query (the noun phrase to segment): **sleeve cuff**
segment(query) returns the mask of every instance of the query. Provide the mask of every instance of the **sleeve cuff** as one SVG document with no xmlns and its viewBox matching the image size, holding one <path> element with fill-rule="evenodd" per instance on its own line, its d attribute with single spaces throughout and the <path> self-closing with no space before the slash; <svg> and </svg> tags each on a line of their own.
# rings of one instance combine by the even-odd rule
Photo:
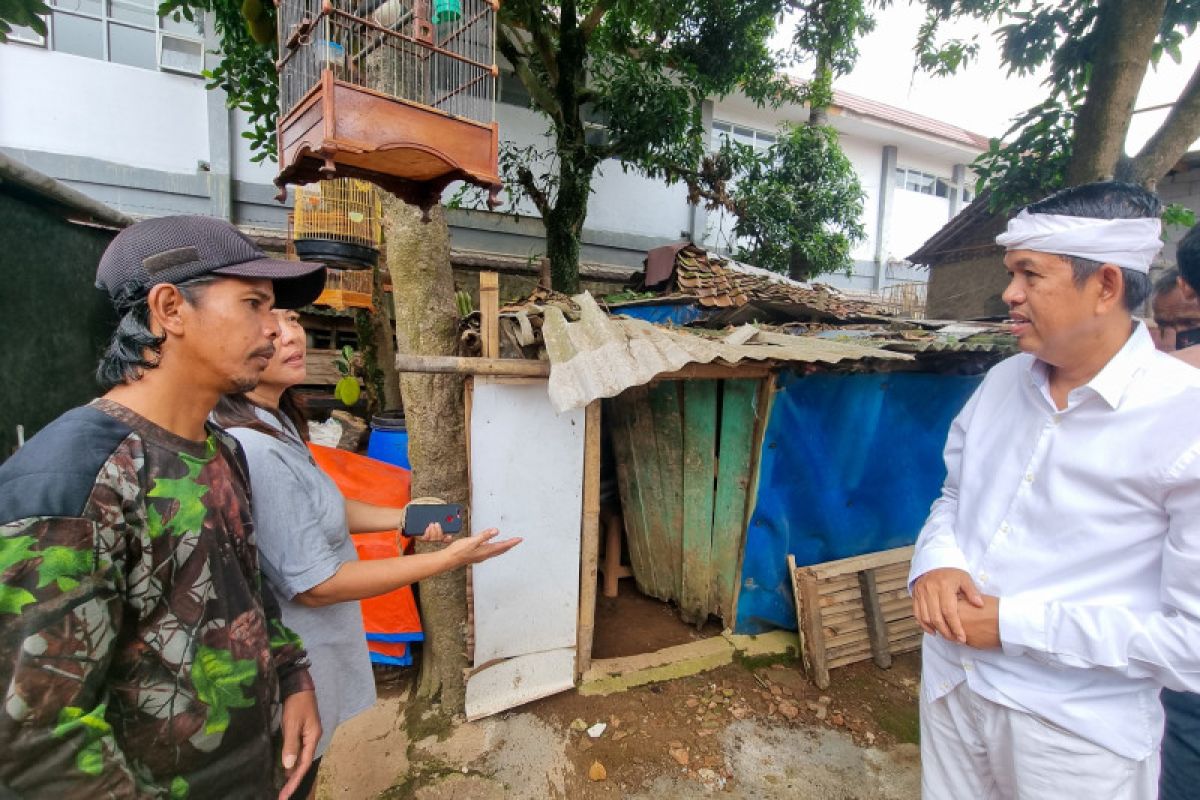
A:
<svg viewBox="0 0 1200 800">
<path fill-rule="evenodd" d="M 1047 607 L 1045 603 L 1026 599 L 1000 597 L 999 602 L 999 633 L 1003 652 L 1007 655 L 1022 655 L 1028 650 L 1045 653 L 1050 651 L 1047 633 Z"/>
<path fill-rule="evenodd" d="M 306 665 L 289 670 L 286 674 L 280 674 L 279 678 L 280 684 L 280 694 L 281 700 L 299 692 L 316 690 L 308 669 Z"/>
<path fill-rule="evenodd" d="M 959 548 L 942 546 L 925 548 L 915 553 L 911 563 L 907 584 L 910 593 L 914 582 L 922 575 L 934 569 L 945 568 L 954 568 L 970 573 L 966 558 Z"/>
</svg>

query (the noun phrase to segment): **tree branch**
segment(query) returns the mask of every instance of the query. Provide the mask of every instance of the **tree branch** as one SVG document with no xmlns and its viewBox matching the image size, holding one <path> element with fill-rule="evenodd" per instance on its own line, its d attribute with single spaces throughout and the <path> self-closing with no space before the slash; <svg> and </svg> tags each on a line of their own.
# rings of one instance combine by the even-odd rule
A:
<svg viewBox="0 0 1200 800">
<path fill-rule="evenodd" d="M 559 69 L 557 50 L 546 28 L 548 16 L 533 11 L 527 21 L 528 31 L 551 84 L 558 83 Z"/>
<path fill-rule="evenodd" d="M 501 53 L 512 66 L 515 73 L 530 95 L 536 105 L 552 119 L 558 121 L 561 117 L 561 111 L 553 94 L 537 77 L 529 67 L 529 54 L 513 39 L 511 29 L 501 24 L 498 31 L 497 46 Z"/>
<path fill-rule="evenodd" d="M 523 166 L 518 168 L 517 174 L 518 182 L 522 189 L 534 204 L 543 220 L 547 219 L 551 209 L 551 205 L 546 194 L 537 184 L 534 176 L 528 167 Z"/>
<path fill-rule="evenodd" d="M 1200 65 L 1198 65 L 1182 93 L 1173 106 L 1163 123 L 1132 160 L 1126 179 L 1152 189 L 1156 184 L 1178 161 L 1187 151 L 1192 142 L 1200 136 Z"/>
<path fill-rule="evenodd" d="M 598 0 L 591 10 L 586 16 L 580 25 L 580 29 L 585 42 L 590 41 L 594 32 L 601 22 L 604 16 L 616 0 Z"/>
</svg>

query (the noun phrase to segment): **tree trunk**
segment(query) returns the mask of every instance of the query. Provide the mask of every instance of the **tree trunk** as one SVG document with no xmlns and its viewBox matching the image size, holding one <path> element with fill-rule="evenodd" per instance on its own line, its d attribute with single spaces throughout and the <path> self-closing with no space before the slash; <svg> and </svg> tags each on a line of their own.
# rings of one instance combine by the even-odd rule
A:
<svg viewBox="0 0 1200 800">
<path fill-rule="evenodd" d="M 395 330 L 386 304 L 387 298 L 384 288 L 384 274 L 388 267 L 385 263 L 373 271 L 372 292 L 372 301 L 375 311 L 371 316 L 371 332 L 376 351 L 379 369 L 382 373 L 382 394 L 381 403 L 384 410 L 402 409 L 402 399 L 400 387 L 399 374 L 395 367 Z"/>
<path fill-rule="evenodd" d="M 1135 101 L 1149 64 L 1150 54 L 1164 14 L 1166 0 L 1102 0 L 1099 8 L 1092 75 L 1074 127 L 1072 156 L 1067 168 L 1066 185 L 1073 186 L 1114 177 L 1121 158 Z"/>
<path fill-rule="evenodd" d="M 565 153 L 560 149 L 560 182 L 554 205 L 545 219 L 547 254 L 550 261 L 551 281 L 553 290 L 572 295 L 579 291 L 579 271 L 581 236 L 590 192 L 592 166 L 581 167 L 567 162 Z"/>
<path fill-rule="evenodd" d="M 449 233 L 442 206 L 433 206 L 425 223 L 420 209 L 385 194 L 384 221 L 387 243 L 387 265 L 392 278 L 398 352 L 422 355 L 452 355 L 456 353 L 458 320 L 450 260 Z M 404 374 L 400 380 L 405 406 L 414 497 L 430 495 L 464 505 L 468 501 L 467 460 L 462 376 Z M 425 634 L 417 698 L 431 704 L 440 703 L 439 712 L 446 717 L 462 713 L 465 707 L 466 631 L 465 569 L 459 569 L 420 582 L 420 609 Z"/>
</svg>

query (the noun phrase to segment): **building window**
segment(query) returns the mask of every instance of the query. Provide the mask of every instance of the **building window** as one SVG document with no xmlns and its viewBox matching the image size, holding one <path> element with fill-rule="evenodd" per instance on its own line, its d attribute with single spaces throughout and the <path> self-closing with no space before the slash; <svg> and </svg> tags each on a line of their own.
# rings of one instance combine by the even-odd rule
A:
<svg viewBox="0 0 1200 800">
<path fill-rule="evenodd" d="M 49 36 L 44 38 L 27 29 L 17 29 L 14 39 L 23 43 L 44 46 L 56 51 L 148 69 L 197 75 L 202 73 L 204 54 L 203 29 L 201 21 L 190 22 L 183 18 L 176 20 L 171 15 L 159 17 L 155 0 L 51 0 L 52 11 L 48 20 Z"/>
<path fill-rule="evenodd" d="M 712 134 L 710 144 L 710 152 L 717 152 L 725 141 L 729 140 L 750 146 L 760 150 L 766 150 L 776 142 L 776 134 L 766 131 L 737 125 L 727 122 L 714 120 L 712 127 Z"/>
<path fill-rule="evenodd" d="M 895 183 L 898 188 L 913 192 L 945 198 L 949 197 L 951 184 L 948 179 L 940 178 L 931 174 L 908 168 L 897 168 L 895 174 Z"/>
</svg>

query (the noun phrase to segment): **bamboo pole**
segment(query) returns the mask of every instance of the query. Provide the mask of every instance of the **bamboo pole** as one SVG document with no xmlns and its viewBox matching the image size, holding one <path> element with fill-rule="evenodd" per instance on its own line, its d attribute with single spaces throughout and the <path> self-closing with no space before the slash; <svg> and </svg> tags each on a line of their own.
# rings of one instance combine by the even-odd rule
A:
<svg viewBox="0 0 1200 800">
<path fill-rule="evenodd" d="M 583 511 L 581 545 L 580 596 L 577 635 L 577 650 L 576 669 L 577 677 L 587 671 L 591 666 L 595 624 L 599 546 L 600 486 L 600 400 L 595 400 L 588 405 L 585 412 L 585 433 L 583 487 Z"/>
<path fill-rule="evenodd" d="M 398 354 L 396 358 L 396 367 L 398 371 L 412 373 L 534 377 L 547 378 L 550 373 L 550 363 L 546 361 L 526 359 L 475 358 L 447 356 L 428 356 L 408 354 Z"/>
<path fill-rule="evenodd" d="M 486 358 L 495 359 L 499 358 L 499 290 L 498 273 L 490 271 L 480 272 L 480 300 L 482 355 Z"/>
</svg>

